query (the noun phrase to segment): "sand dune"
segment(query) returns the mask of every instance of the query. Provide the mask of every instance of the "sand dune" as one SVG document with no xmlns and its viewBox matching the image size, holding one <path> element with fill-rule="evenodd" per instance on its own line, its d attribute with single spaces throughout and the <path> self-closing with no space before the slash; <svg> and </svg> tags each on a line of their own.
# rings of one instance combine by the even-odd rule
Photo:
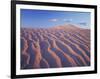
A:
<svg viewBox="0 0 100 79">
<path fill-rule="evenodd" d="M 21 69 L 27 69 L 44 68 L 51 68 L 68 67 L 74 67 L 89 66 L 90 64 L 90 31 L 91 30 L 87 29 L 80 28 L 74 25 L 68 24 L 69 25 L 55 26 L 57 27 L 47 28 L 21 28 Z"/>
</svg>

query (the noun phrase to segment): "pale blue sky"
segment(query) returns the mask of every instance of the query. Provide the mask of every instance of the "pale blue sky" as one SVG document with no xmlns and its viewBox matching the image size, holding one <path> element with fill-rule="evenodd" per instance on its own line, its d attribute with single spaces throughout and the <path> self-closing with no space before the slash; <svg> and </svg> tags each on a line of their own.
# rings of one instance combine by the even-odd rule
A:
<svg viewBox="0 0 100 79">
<path fill-rule="evenodd" d="M 25 27 L 29 28 L 27 27 L 31 28 L 29 27 L 34 28 L 47 28 L 55 26 L 67 24 L 67 23 L 70 24 L 76 24 L 80 26 L 81 27 L 86 28 L 90 28 L 90 18 L 91 20 L 90 13 L 88 12 L 80 12 L 66 11 L 58 11 L 44 10 L 40 10 L 26 9 L 21 9 L 21 19 L 20 17 L 21 21 L 21 27 Z"/>
</svg>

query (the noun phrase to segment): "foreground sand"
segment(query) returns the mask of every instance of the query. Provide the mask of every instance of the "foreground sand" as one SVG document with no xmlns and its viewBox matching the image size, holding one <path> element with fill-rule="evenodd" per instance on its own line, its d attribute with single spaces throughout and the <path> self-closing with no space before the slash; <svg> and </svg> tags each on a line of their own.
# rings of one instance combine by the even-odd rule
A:
<svg viewBox="0 0 100 79">
<path fill-rule="evenodd" d="M 27 69 L 44 68 L 51 68 L 68 67 L 74 67 L 85 66 L 89 66 L 90 64 L 90 30 L 88 29 L 79 28 L 73 25 L 65 25 L 61 26 L 57 26 L 52 28 L 42 29 L 44 28 L 33 28 L 35 29 L 29 28 L 21 28 L 21 69 Z"/>
</svg>

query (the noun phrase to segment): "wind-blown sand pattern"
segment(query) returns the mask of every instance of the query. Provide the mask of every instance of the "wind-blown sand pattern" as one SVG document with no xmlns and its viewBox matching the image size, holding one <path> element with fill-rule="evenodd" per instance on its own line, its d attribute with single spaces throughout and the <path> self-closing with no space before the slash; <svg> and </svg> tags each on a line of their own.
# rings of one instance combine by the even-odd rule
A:
<svg viewBox="0 0 100 79">
<path fill-rule="evenodd" d="M 77 27 L 75 25 L 67 24 L 69 25 L 55 26 L 57 27 L 47 28 L 21 28 L 21 69 L 28 69 L 45 68 L 52 68 L 69 67 L 77 67 L 86 66 L 90 66 L 90 31 L 89 29 L 85 29 Z"/>
</svg>

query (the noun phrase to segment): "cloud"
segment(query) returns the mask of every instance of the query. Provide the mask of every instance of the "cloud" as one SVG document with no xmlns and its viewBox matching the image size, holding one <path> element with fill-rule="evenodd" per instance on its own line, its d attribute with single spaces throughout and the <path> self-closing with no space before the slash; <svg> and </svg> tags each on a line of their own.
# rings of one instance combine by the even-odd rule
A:
<svg viewBox="0 0 100 79">
<path fill-rule="evenodd" d="M 85 26 L 87 26 L 87 23 L 85 22 L 81 22 L 78 24 Z"/>
<path fill-rule="evenodd" d="M 55 19 L 50 19 L 49 21 L 53 22 L 57 22 L 59 20 L 57 19 L 53 18 Z"/>
<path fill-rule="evenodd" d="M 49 19 L 49 21 L 54 22 L 61 21 L 64 22 L 62 21 L 67 22 L 72 22 L 74 20 L 70 19 L 60 19 L 52 18 L 54 19 Z"/>
<path fill-rule="evenodd" d="M 68 22 L 72 22 L 72 19 L 63 19 L 63 21 Z"/>
</svg>

